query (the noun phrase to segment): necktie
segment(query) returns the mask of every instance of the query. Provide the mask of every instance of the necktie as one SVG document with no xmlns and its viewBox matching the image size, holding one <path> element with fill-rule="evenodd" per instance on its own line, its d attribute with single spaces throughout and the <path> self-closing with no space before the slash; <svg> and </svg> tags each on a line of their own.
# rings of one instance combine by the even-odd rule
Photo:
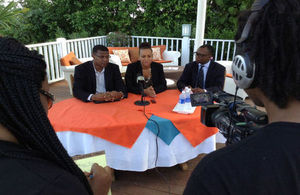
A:
<svg viewBox="0 0 300 195">
<path fill-rule="evenodd" d="M 201 65 L 200 70 L 198 67 L 198 74 L 197 75 L 196 86 L 194 87 L 198 88 L 202 88 L 203 90 L 203 84 L 204 76 L 203 69 L 204 65 Z"/>
</svg>

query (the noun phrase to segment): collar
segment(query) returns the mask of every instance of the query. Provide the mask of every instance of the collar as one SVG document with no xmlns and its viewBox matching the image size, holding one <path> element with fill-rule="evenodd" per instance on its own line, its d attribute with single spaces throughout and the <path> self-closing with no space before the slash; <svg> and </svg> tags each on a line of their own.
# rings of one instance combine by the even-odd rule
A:
<svg viewBox="0 0 300 195">
<path fill-rule="evenodd" d="M 204 63 L 203 65 L 205 68 L 209 68 L 211 60 L 209 60 L 205 65 Z M 198 66 L 201 66 L 202 64 L 198 63 Z"/>
<path fill-rule="evenodd" d="M 94 61 L 92 61 L 93 66 L 95 73 L 104 73 L 105 69 L 105 67 L 103 68 L 101 72 L 97 71 L 94 64 Z"/>
</svg>

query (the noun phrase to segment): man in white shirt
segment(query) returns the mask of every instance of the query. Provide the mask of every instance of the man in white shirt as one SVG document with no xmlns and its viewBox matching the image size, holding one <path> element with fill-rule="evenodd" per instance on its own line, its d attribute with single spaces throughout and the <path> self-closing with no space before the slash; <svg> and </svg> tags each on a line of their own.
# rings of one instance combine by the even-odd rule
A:
<svg viewBox="0 0 300 195">
<path fill-rule="evenodd" d="M 114 101 L 122 99 L 127 96 L 126 90 L 120 72 L 118 65 L 109 63 L 109 52 L 106 46 L 100 45 L 96 45 L 93 49 L 92 58 L 93 56 L 93 61 L 89 61 L 80 65 L 75 68 L 74 83 L 73 92 L 75 97 L 85 102 L 93 101 L 96 102 L 101 102 Z"/>
</svg>

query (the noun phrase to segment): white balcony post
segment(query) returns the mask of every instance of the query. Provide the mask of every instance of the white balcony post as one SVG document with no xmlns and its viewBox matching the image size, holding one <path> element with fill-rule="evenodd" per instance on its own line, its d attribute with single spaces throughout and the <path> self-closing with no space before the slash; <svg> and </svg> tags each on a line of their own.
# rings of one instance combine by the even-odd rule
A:
<svg viewBox="0 0 300 195">
<path fill-rule="evenodd" d="M 206 16 L 207 0 L 198 0 L 197 12 L 196 33 L 196 38 L 194 44 L 194 52 L 202 45 L 204 41 L 205 25 L 206 20 Z"/>
<path fill-rule="evenodd" d="M 182 27 L 182 37 L 183 35 L 182 43 L 182 47 L 181 52 L 182 50 L 181 61 L 181 65 L 184 66 L 188 63 L 189 63 L 190 53 L 190 44 L 191 28 L 191 24 L 183 24 Z"/>
<path fill-rule="evenodd" d="M 188 63 L 189 63 L 190 51 L 190 38 L 188 37 L 183 37 L 182 42 L 182 50 L 181 61 L 181 65 L 184 66 Z"/>
<path fill-rule="evenodd" d="M 60 45 L 59 50 L 59 58 L 61 58 L 67 55 L 67 46 L 66 39 L 64 38 L 57 38 L 56 40 L 59 44 L 57 45 Z"/>
</svg>

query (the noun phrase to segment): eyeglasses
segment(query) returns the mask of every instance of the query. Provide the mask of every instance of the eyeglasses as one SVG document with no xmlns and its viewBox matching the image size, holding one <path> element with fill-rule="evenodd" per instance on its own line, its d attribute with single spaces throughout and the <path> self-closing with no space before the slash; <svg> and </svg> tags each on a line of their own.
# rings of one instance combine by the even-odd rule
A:
<svg viewBox="0 0 300 195">
<path fill-rule="evenodd" d="M 100 59 L 110 59 L 112 57 L 109 55 L 103 55 L 99 56 L 94 54 L 94 56 Z"/>
<path fill-rule="evenodd" d="M 210 55 L 208 54 L 203 54 L 196 52 L 193 53 L 197 55 L 197 57 L 205 57 Z"/>
<path fill-rule="evenodd" d="M 54 103 L 55 99 L 54 95 L 44 90 L 40 89 L 40 91 L 39 91 L 42 95 L 46 96 L 48 104 L 48 109 L 50 109 L 53 105 L 53 101 Z"/>
</svg>

